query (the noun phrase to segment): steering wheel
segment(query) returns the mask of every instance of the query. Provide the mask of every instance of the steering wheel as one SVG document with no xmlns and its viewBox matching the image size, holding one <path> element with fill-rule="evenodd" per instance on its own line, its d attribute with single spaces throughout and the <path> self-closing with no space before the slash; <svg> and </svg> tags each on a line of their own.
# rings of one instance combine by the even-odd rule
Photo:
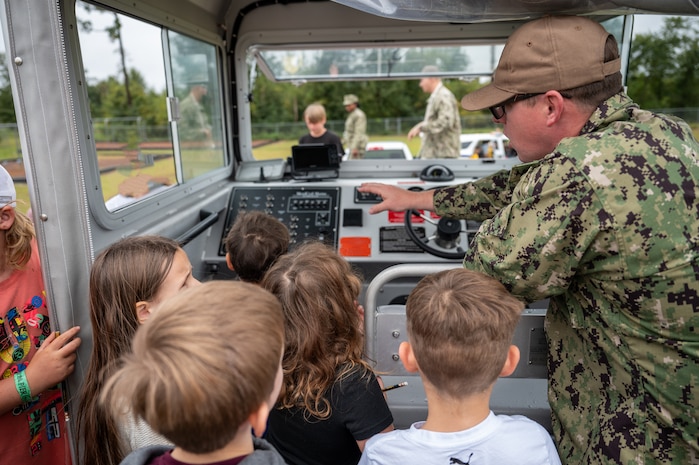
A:
<svg viewBox="0 0 699 465">
<path fill-rule="evenodd" d="M 406 210 L 404 217 L 404 222 L 407 234 L 414 243 L 424 251 L 437 257 L 455 260 L 461 260 L 465 257 L 466 249 L 461 244 L 467 245 L 469 241 L 469 236 L 475 233 L 477 229 L 462 228 L 463 224 L 461 220 L 447 218 L 443 217 L 436 221 L 428 215 L 419 212 L 415 210 Z M 436 227 L 436 231 L 432 234 L 427 233 L 424 239 L 419 237 L 413 228 L 412 216 L 420 217 L 427 223 L 431 224 Z"/>
</svg>

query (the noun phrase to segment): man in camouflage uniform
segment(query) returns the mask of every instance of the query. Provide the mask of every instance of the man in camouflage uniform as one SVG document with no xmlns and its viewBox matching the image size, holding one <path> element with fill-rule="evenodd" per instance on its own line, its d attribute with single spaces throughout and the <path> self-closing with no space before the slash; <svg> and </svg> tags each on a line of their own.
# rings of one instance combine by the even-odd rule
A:
<svg viewBox="0 0 699 465">
<path fill-rule="evenodd" d="M 207 84 L 203 77 L 190 82 L 190 93 L 179 103 L 179 120 L 180 136 L 183 141 L 205 141 L 210 143 L 212 139 L 211 125 L 209 124 L 208 117 L 201 103 L 203 97 L 207 94 L 208 90 Z"/>
<path fill-rule="evenodd" d="M 343 135 L 342 143 L 348 150 L 351 159 L 359 159 L 363 158 L 368 140 L 366 132 L 367 124 L 366 114 L 359 108 L 359 101 L 357 96 L 352 94 L 344 95 L 343 104 L 346 110 L 349 114 L 345 122 L 345 129 Z"/>
<path fill-rule="evenodd" d="M 563 464 L 699 464 L 699 146 L 687 124 L 678 119 L 641 110 L 622 92 L 617 43 L 597 22 L 577 17 L 547 17 L 522 25 L 508 41 L 491 84 L 464 97 L 461 105 L 470 110 L 490 107 L 524 164 L 464 185 L 417 193 L 381 184 L 365 185 L 360 191 L 380 194 L 384 201 L 369 212 L 415 208 L 434 209 L 439 215 L 484 220 L 466 255 L 463 266 L 497 277 L 516 295 L 529 302 L 551 298 L 545 321 L 548 344 L 549 397 L 555 438 Z"/>
<path fill-rule="evenodd" d="M 408 140 L 422 133 L 423 137 L 421 147 L 418 153 L 418 158 L 430 159 L 441 158 L 458 158 L 460 154 L 460 145 L 461 123 L 457 101 L 452 92 L 443 85 L 439 77 L 423 77 L 419 84 L 423 91 L 430 94 L 427 104 L 424 120 L 412 127 L 408 134 Z M 438 68 L 434 66 L 427 66 L 423 69 L 423 73 L 438 73 Z"/>
</svg>

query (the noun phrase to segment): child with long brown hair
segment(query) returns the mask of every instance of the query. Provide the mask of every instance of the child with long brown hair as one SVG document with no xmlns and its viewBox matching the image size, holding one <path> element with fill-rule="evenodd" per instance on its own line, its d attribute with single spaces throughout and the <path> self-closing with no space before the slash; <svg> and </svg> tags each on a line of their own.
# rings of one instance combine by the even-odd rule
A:
<svg viewBox="0 0 699 465">
<path fill-rule="evenodd" d="M 90 311 L 93 345 L 89 364 L 82 389 L 78 413 L 77 434 L 82 451 L 80 463 L 94 465 L 117 465 L 130 450 L 147 445 L 169 443 L 166 439 L 154 433 L 144 422 L 132 417 L 115 418 L 98 401 L 100 393 L 108 377 L 119 368 L 119 360 L 122 355 L 129 352 L 133 338 L 139 326 L 144 323 L 163 300 L 177 293 L 182 289 L 200 284 L 192 275 L 192 267 L 186 254 L 176 241 L 161 236 L 136 236 L 122 239 L 103 250 L 94 261 L 90 275 Z"/>
<path fill-rule="evenodd" d="M 301 244 L 292 252 L 280 257 L 264 277 L 262 285 L 281 301 L 285 319 L 285 350 L 283 360 L 284 380 L 277 408 L 271 412 L 267 437 L 290 465 L 357 464 L 366 441 L 375 434 L 393 429 L 393 419 L 375 375 L 364 357 L 361 316 L 356 303 L 361 287 L 361 281 L 347 261 L 327 246 L 317 242 Z"/>
</svg>

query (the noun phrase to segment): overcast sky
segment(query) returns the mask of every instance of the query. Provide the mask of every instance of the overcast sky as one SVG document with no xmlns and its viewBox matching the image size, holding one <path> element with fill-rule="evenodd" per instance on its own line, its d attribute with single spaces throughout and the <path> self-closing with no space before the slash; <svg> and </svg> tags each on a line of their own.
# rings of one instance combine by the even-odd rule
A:
<svg viewBox="0 0 699 465">
<path fill-rule="evenodd" d="M 660 29 L 663 24 L 662 19 L 666 16 L 658 15 L 636 15 L 634 19 L 634 35 L 640 33 L 645 33 L 654 32 Z"/>
</svg>

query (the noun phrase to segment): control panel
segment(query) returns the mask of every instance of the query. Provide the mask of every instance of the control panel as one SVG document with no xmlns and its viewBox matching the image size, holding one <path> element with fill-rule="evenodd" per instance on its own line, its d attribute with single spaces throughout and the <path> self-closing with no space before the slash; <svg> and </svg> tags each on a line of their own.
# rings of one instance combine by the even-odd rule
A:
<svg viewBox="0 0 699 465">
<path fill-rule="evenodd" d="M 254 187 L 237 187 L 232 189 L 228 205 L 223 233 L 218 255 L 225 256 L 224 240 L 238 215 L 246 211 L 262 211 L 280 220 L 289 230 L 291 238 L 291 248 L 307 239 L 312 238 L 337 247 L 338 225 L 338 207 L 340 199 L 340 187 L 272 187 L 256 186 Z"/>
</svg>

